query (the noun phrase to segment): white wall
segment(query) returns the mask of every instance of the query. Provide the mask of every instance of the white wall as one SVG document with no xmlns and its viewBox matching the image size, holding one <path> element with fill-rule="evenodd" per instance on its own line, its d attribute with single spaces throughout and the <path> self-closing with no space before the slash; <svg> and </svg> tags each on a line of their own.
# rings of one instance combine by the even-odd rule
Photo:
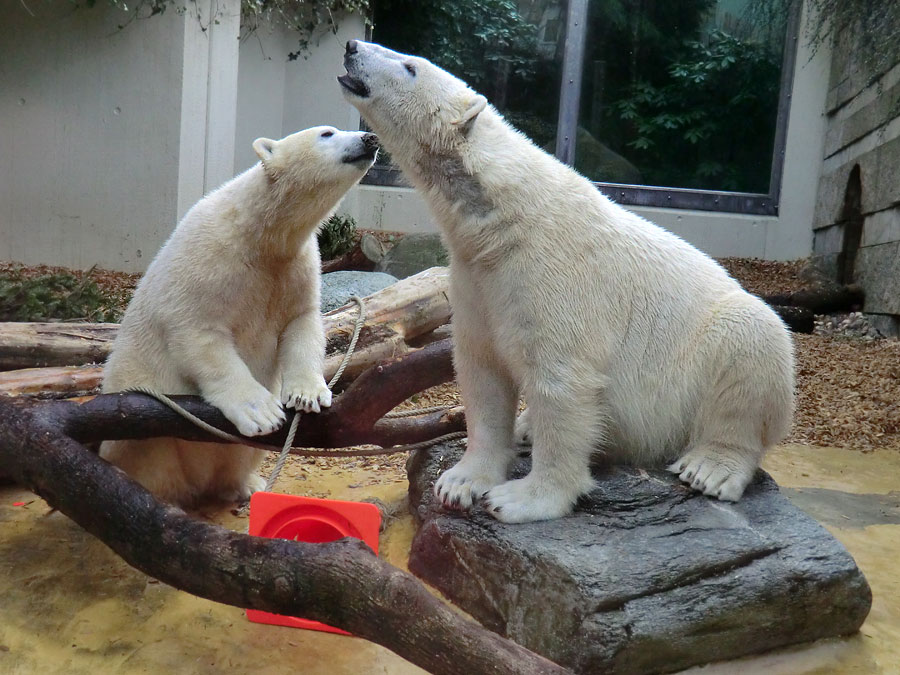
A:
<svg viewBox="0 0 900 675">
<path fill-rule="evenodd" d="M 241 44 L 234 169 L 239 172 L 255 164 L 257 158 L 251 147 L 253 140 L 261 136 L 279 138 L 310 126 L 329 125 L 344 129 L 356 129 L 359 125 L 359 116 L 355 109 L 345 102 L 335 78 L 343 72 L 342 59 L 346 42 L 352 38 L 364 38 L 363 18 L 356 16 L 338 17 L 339 29 L 337 35 L 325 30 L 313 40 L 309 52 L 292 61 L 288 61 L 287 55 L 298 50 L 298 36 L 287 29 L 263 26 Z"/>
<path fill-rule="evenodd" d="M 124 270 L 143 267 L 175 218 L 177 177 L 183 20 L 174 13 L 116 30 L 128 17 L 99 3 L 94 10 L 77 10 L 67 1 L 29 3 L 33 18 L 16 2 L 4 7 L 4 27 L 0 50 L 0 259 L 87 267 L 95 263 Z"/>
<path fill-rule="evenodd" d="M 182 15 L 173 10 L 151 19 L 128 22 L 129 15 L 99 2 L 94 8 L 77 9 L 65 0 L 27 4 L 34 17 L 20 3 L 7 6 L 0 57 L 0 259 L 86 268 L 94 265 L 130 271 L 143 271 L 182 214 L 205 193 L 233 175 L 239 0 L 198 0 Z"/>
</svg>

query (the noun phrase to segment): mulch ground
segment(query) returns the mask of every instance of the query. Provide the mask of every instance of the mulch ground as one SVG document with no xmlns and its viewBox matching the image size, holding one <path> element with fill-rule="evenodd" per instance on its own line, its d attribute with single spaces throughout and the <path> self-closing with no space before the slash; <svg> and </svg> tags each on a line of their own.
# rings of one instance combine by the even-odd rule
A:
<svg viewBox="0 0 900 675">
<path fill-rule="evenodd" d="M 794 334 L 797 363 L 797 410 L 793 432 L 787 441 L 803 444 L 840 447 L 866 452 L 878 449 L 900 450 L 900 341 L 887 339 L 869 340 L 836 336 Z M 720 261 L 751 293 L 762 294 L 799 290 L 807 284 L 803 262 L 778 262 L 732 258 Z M 99 269 L 78 271 L 46 266 L 25 267 L 14 263 L 0 263 L 0 275 L 14 268 L 18 274 L 37 275 L 50 273 L 69 272 L 81 278 L 88 276 L 110 296 L 110 302 L 125 306 L 140 276 Z M 420 393 L 408 404 L 412 407 L 461 403 L 455 382 Z M 382 458 L 370 464 L 394 464 L 403 460 Z M 360 459 L 361 464 L 371 463 Z"/>
</svg>

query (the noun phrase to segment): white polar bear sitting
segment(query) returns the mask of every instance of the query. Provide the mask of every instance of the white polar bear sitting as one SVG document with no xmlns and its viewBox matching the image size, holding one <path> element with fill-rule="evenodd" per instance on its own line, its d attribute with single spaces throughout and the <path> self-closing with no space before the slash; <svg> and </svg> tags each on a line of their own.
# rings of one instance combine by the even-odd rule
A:
<svg viewBox="0 0 900 675">
<path fill-rule="evenodd" d="M 332 213 L 345 193 L 361 179 L 376 158 L 376 135 L 317 126 L 276 141 L 260 137 L 252 145 L 261 161 L 202 199 L 184 217 L 144 274 L 128 307 L 104 370 L 103 392 L 108 393 L 143 386 L 165 394 L 198 394 L 222 411 L 245 437 L 274 432 L 286 419 L 282 405 L 317 412 L 332 401 L 323 376 L 325 339 L 320 312 L 320 258 L 315 233 L 318 225 Z M 100 453 L 162 499 L 187 506 L 202 498 L 245 499 L 265 483 L 255 472 L 265 452 L 248 446 L 190 442 L 172 438 L 103 442 Z"/>
<path fill-rule="evenodd" d="M 462 460 L 437 481 L 434 492 L 446 507 L 466 509 L 482 497 L 488 511 L 504 522 L 520 522 L 555 518 L 570 512 L 577 498 L 594 487 L 588 460 L 597 447 L 616 458 L 644 464 L 677 459 L 669 468 L 695 489 L 725 500 L 739 500 L 766 449 L 786 437 L 793 413 L 793 358 L 791 338 L 779 318 L 761 300 L 745 292 L 716 262 L 674 235 L 609 201 L 585 178 L 533 145 L 463 82 L 425 60 L 356 40 L 348 42 L 344 62 L 347 73 L 338 78 L 346 95 L 429 204 L 450 250 L 456 374 L 466 407 L 469 442 Z M 514 452 L 514 417 L 519 394 L 526 398 L 534 467 L 526 478 L 506 480 Z"/>
</svg>

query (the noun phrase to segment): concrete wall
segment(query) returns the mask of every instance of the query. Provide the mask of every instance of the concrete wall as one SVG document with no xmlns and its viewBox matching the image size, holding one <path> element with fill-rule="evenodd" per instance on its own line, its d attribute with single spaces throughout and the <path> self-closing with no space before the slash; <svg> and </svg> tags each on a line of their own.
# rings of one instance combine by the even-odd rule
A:
<svg viewBox="0 0 900 675">
<path fill-rule="evenodd" d="M 346 103 L 335 80 L 343 71 L 342 58 L 346 42 L 352 38 L 363 38 L 364 24 L 361 16 L 340 17 L 338 33 L 325 32 L 318 36 L 307 54 L 294 61 L 287 61 L 287 54 L 297 50 L 298 40 L 297 35 L 286 29 L 268 26 L 261 27 L 241 44 L 238 83 L 237 121 L 234 164 L 237 173 L 255 164 L 257 158 L 251 147 L 253 140 L 262 136 L 277 138 L 311 126 L 330 125 L 345 129 L 357 129 L 360 117 L 353 107 Z"/>
<path fill-rule="evenodd" d="M 176 216 L 184 21 L 174 13 L 118 31 L 116 27 L 128 17 L 100 6 L 92 11 L 75 11 L 69 2 L 31 3 L 35 18 L 12 4 L 4 9 L 4 36 L 0 48 L 0 259 L 33 263 L 53 263 L 84 267 L 96 264 L 124 269 L 140 269 L 161 241 Z"/>
<path fill-rule="evenodd" d="M 29 4 L 31 15 L 20 5 L 7 8 L 4 40 L 0 42 L 0 117 L 4 129 L 0 137 L 0 259 L 86 268 L 92 265 L 142 272 L 181 215 L 206 192 L 232 176 L 234 171 L 234 124 L 237 78 L 236 40 L 239 27 L 239 0 L 199 0 L 180 15 L 174 11 L 126 25 L 129 15 L 100 3 L 93 9 L 77 9 L 64 0 Z"/>
<path fill-rule="evenodd" d="M 827 128 L 822 176 L 820 180 L 814 226 L 814 255 L 821 268 L 841 281 L 859 283 L 866 292 L 864 311 L 885 317 L 880 326 L 895 331 L 900 310 L 900 63 L 880 73 L 873 72 L 870 63 L 853 45 L 857 39 L 854 31 L 840 32 L 834 47 L 827 101 Z"/>
</svg>

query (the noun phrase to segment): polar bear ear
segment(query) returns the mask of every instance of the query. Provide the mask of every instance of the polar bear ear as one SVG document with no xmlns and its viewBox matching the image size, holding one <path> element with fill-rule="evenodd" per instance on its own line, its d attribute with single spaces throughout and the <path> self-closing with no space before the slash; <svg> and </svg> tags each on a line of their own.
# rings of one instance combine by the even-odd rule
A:
<svg viewBox="0 0 900 675">
<path fill-rule="evenodd" d="M 253 142 L 252 146 L 257 155 L 262 162 L 264 166 L 273 159 L 276 141 L 266 138 L 258 138 Z"/>
<path fill-rule="evenodd" d="M 484 110 L 487 105 L 487 99 L 482 95 L 479 94 L 469 101 L 467 106 L 461 116 L 451 123 L 466 132 L 479 114 Z"/>
</svg>

